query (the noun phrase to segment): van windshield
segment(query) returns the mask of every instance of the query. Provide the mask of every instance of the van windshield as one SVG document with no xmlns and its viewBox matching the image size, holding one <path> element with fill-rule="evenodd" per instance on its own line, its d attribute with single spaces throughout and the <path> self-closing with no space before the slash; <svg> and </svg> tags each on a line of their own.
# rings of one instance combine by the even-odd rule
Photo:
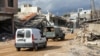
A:
<svg viewBox="0 0 100 56">
<path fill-rule="evenodd" d="M 24 36 L 25 31 L 23 30 L 19 31 L 18 30 L 17 37 L 20 38 L 24 38 L 25 34 Z"/>
</svg>

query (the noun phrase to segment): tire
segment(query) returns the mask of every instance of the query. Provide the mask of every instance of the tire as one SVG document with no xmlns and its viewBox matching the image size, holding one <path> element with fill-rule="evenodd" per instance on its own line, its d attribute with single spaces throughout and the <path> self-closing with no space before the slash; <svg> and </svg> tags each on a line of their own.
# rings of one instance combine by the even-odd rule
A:
<svg viewBox="0 0 100 56">
<path fill-rule="evenodd" d="M 47 43 L 46 41 L 43 47 L 46 48 L 47 47 Z"/>
<path fill-rule="evenodd" d="M 38 50 L 38 46 L 37 43 L 34 47 L 34 50 L 37 51 Z"/>
<path fill-rule="evenodd" d="M 51 39 L 54 41 L 55 41 L 55 38 Z"/>
<path fill-rule="evenodd" d="M 63 34 L 61 38 L 60 36 L 60 40 L 65 40 L 65 34 Z"/>
<path fill-rule="evenodd" d="M 58 41 L 58 38 L 54 38 L 51 40 L 55 41 Z"/>
<path fill-rule="evenodd" d="M 61 38 L 59 39 L 61 40 L 65 40 L 65 38 L 63 37 Z"/>
<path fill-rule="evenodd" d="M 20 52 L 21 48 L 16 48 L 18 52 L 19 50 Z"/>
<path fill-rule="evenodd" d="M 57 35 L 51 40 L 55 41 L 58 41 L 59 39 L 59 35 L 55 34 Z"/>
</svg>

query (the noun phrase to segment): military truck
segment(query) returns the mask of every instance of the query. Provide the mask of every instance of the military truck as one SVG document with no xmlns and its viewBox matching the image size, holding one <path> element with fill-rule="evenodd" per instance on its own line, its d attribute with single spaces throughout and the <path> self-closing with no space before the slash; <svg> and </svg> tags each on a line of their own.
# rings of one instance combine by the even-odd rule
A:
<svg viewBox="0 0 100 56">
<path fill-rule="evenodd" d="M 64 34 L 63 29 L 62 31 L 60 27 L 48 26 L 47 26 L 44 28 L 43 35 L 45 35 L 48 41 L 48 39 L 51 39 L 55 41 L 58 40 L 64 40 L 65 38 L 65 32 Z"/>
</svg>

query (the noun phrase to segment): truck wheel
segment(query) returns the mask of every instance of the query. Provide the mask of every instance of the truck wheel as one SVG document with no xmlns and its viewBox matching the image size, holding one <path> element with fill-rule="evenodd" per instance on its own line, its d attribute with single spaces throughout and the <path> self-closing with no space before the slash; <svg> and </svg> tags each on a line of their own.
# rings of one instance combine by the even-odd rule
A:
<svg viewBox="0 0 100 56">
<path fill-rule="evenodd" d="M 55 41 L 57 39 L 54 38 L 51 40 Z"/>
<path fill-rule="evenodd" d="M 63 37 L 61 38 L 60 39 L 60 40 L 64 40 L 66 38 Z"/>
<path fill-rule="evenodd" d="M 37 51 L 38 49 L 38 45 L 35 45 L 34 50 Z"/>
<path fill-rule="evenodd" d="M 17 48 L 17 51 L 20 51 L 21 48 Z"/>
<path fill-rule="evenodd" d="M 59 39 L 64 40 L 65 40 L 65 34 L 63 34 L 63 36 Z"/>
<path fill-rule="evenodd" d="M 58 38 L 54 38 L 51 40 L 55 41 L 58 41 Z"/>
</svg>

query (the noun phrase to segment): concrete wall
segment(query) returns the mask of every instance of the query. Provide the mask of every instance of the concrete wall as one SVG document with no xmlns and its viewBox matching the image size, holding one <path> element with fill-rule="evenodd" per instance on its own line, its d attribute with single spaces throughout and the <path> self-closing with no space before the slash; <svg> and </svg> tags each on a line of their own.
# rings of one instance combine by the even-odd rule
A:
<svg viewBox="0 0 100 56">
<path fill-rule="evenodd" d="M 86 17 L 88 19 L 92 18 L 91 17 L 91 10 L 84 10 L 80 12 L 80 16 L 81 18 L 85 18 Z"/>
<path fill-rule="evenodd" d="M 88 30 L 93 32 L 97 32 L 100 33 L 100 24 L 89 24 Z"/>
<path fill-rule="evenodd" d="M 17 13 L 18 7 L 18 0 L 13 0 L 13 4 L 14 6 L 13 7 L 9 7 L 8 4 L 8 0 L 4 0 L 4 2 L 0 4 L 5 5 L 2 7 L 1 5 L 0 9 L 1 9 L 0 13 L 7 13 L 8 14 Z M 3 0 L 0 0 L 1 3 Z"/>
<path fill-rule="evenodd" d="M 91 17 L 91 10 L 84 10 L 80 11 L 79 15 L 80 13 L 80 18 L 85 18 L 86 17 L 88 19 L 92 18 Z M 70 16 L 71 19 L 77 19 L 78 17 L 78 12 L 74 13 L 71 13 Z"/>
<path fill-rule="evenodd" d="M 31 12 L 35 13 L 39 13 L 39 10 L 41 10 L 37 7 L 26 7 L 22 6 L 21 9 L 21 13 L 29 13 Z"/>
</svg>

